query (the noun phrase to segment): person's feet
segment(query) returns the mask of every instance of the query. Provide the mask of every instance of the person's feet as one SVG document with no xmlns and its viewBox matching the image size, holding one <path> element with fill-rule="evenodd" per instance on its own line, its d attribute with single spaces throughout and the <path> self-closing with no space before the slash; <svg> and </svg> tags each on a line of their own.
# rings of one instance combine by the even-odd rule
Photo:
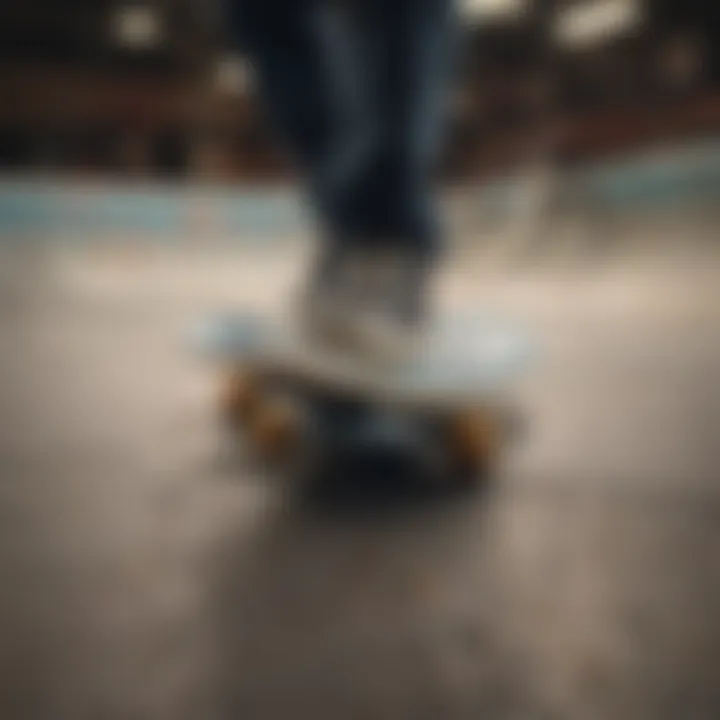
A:
<svg viewBox="0 0 720 720">
<path fill-rule="evenodd" d="M 344 288 L 342 267 L 344 259 L 339 248 L 331 246 L 323 246 L 314 260 L 299 303 L 300 319 L 303 329 L 311 338 L 331 342 L 338 341 L 344 324 L 344 320 L 349 310 L 349 298 Z"/>
<path fill-rule="evenodd" d="M 405 357 L 415 349 L 422 336 L 427 319 L 427 290 L 429 270 L 428 264 L 399 251 L 328 248 L 317 258 L 309 284 L 303 308 L 305 326 L 313 336 L 338 347 L 379 357 L 392 359 Z"/>
</svg>

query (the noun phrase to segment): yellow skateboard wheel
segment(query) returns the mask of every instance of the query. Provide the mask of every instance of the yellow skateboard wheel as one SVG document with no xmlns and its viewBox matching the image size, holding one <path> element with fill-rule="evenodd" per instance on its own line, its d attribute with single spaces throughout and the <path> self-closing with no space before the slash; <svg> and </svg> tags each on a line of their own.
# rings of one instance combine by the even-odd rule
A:
<svg viewBox="0 0 720 720">
<path fill-rule="evenodd" d="M 241 427 L 247 426 L 262 396 L 263 382 L 259 375 L 247 370 L 234 370 L 228 374 L 223 383 L 220 403 L 223 416 L 232 424 Z"/>
<path fill-rule="evenodd" d="M 262 457 L 269 460 L 278 460 L 291 457 L 301 439 L 303 418 L 299 407 L 291 398 L 280 393 L 271 391 L 260 393 L 248 422 L 248 435 L 252 448 Z"/>
<path fill-rule="evenodd" d="M 502 444 L 502 438 L 498 421 L 490 410 L 467 410 L 460 413 L 450 419 L 448 431 L 448 448 L 453 467 L 461 468 L 465 471 L 481 472 L 490 468 L 493 464 L 500 451 Z"/>
</svg>

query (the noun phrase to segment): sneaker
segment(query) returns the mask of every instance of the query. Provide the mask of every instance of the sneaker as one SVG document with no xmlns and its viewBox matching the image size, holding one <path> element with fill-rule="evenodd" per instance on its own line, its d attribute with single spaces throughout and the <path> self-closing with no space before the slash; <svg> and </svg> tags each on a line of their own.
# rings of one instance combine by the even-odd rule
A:
<svg viewBox="0 0 720 720">
<path fill-rule="evenodd" d="M 359 278 L 354 295 L 357 299 L 352 332 L 356 348 L 377 357 L 395 360 L 405 359 L 419 349 L 428 321 L 428 301 L 429 265 L 399 252 L 383 251 L 365 255 L 357 271 Z"/>
<path fill-rule="evenodd" d="M 427 321 L 427 288 L 429 277 L 429 265 L 396 251 L 332 247 L 322 249 L 315 263 L 303 306 L 304 327 L 313 338 L 356 353 L 367 354 L 376 358 L 403 359 L 417 348 Z"/>
<path fill-rule="evenodd" d="M 344 248 L 328 244 L 322 247 L 313 262 L 308 281 L 299 303 L 300 323 L 303 331 L 312 339 L 333 344 L 342 343 L 342 336 L 354 306 L 348 290 L 346 275 L 346 268 L 349 259 Z"/>
</svg>

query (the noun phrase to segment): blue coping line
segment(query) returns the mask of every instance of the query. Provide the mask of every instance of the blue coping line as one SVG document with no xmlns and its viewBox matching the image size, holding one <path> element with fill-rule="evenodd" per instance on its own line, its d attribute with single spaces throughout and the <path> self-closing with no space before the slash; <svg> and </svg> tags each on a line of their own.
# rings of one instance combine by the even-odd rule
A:
<svg viewBox="0 0 720 720">
<path fill-rule="evenodd" d="M 97 188 L 58 183 L 54 185 L 38 182 L 0 183 L 0 234 L 37 234 L 59 236 L 111 236 L 115 234 L 135 234 L 145 236 L 172 237 L 201 234 L 270 236 L 293 229 L 306 222 L 299 201 L 289 194 L 224 190 L 212 191 L 157 188 L 150 186 L 135 189 Z"/>
<path fill-rule="evenodd" d="M 308 224 L 308 217 L 299 198 L 289 190 L 237 189 L 225 187 L 139 185 L 130 187 L 46 180 L 0 180 L 0 236 L 40 236 L 98 240 L 104 237 L 130 235 L 167 241 L 180 237 L 200 236 L 233 237 L 245 241 L 292 233 Z M 673 150 L 600 165 L 573 173 L 573 185 L 609 209 L 636 209 L 683 202 L 693 199 L 720 199 L 720 143 L 720 139 Z M 522 185 L 512 181 L 497 182 L 469 190 L 468 194 L 480 207 L 485 203 L 512 206 L 522 191 Z"/>
</svg>

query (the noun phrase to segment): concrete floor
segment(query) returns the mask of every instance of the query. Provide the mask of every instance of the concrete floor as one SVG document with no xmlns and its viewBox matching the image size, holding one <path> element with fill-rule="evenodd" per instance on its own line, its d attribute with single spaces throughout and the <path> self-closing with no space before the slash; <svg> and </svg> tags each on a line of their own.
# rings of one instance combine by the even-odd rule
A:
<svg viewBox="0 0 720 720">
<path fill-rule="evenodd" d="M 710 720 L 720 716 L 720 316 L 717 262 L 650 267 L 641 263 L 481 271 L 482 259 L 465 257 L 442 281 L 441 295 L 448 308 L 476 305 L 502 311 L 529 324 L 541 344 L 542 358 L 518 390 L 532 422 L 530 435 L 486 491 L 460 501 L 429 499 L 411 489 L 335 492 L 320 503 L 243 467 L 214 421 L 213 377 L 184 348 L 188 328 L 208 310 L 240 304 L 260 308 L 280 303 L 294 276 L 296 248 L 281 252 L 160 252 L 147 256 L 96 252 L 5 253 L 0 264 L 0 715 L 3 720 L 206 720 L 299 718 L 658 720 Z"/>
</svg>

